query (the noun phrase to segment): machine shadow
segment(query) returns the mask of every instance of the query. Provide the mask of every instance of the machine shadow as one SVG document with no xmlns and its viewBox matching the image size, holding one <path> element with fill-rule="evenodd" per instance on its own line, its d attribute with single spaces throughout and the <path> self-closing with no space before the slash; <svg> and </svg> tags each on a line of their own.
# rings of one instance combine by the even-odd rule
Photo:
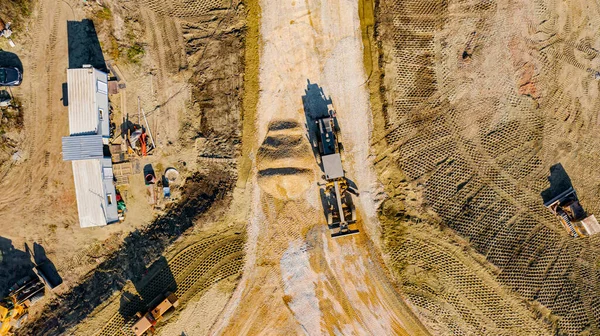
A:
<svg viewBox="0 0 600 336">
<path fill-rule="evenodd" d="M 319 128 L 317 122 L 318 119 L 328 117 L 330 113 L 329 105 L 333 104 L 331 98 L 326 97 L 322 88 L 318 84 L 314 84 L 307 80 L 307 87 L 305 90 L 305 94 L 302 98 L 305 118 L 306 122 L 305 125 L 307 132 L 307 137 L 311 145 L 314 155 L 322 172 L 324 168 L 320 158 L 318 146 L 318 140 Z"/>
<path fill-rule="evenodd" d="M 84 65 L 90 65 L 97 69 L 108 72 L 107 66 L 103 55 L 101 47 L 93 21 L 89 19 L 84 19 L 81 21 L 67 21 L 68 48 L 69 68 L 80 68 Z"/>
<path fill-rule="evenodd" d="M 28 276 L 32 277 L 36 276 L 33 270 L 35 266 L 31 259 L 30 254 L 25 251 L 18 250 L 13 245 L 11 240 L 0 236 L 0 294 L 0 298 L 5 297 L 9 292 L 10 287 L 14 285 L 19 280 Z"/>
<path fill-rule="evenodd" d="M 16 54 L 2 50 L 0 50 L 0 67 L 16 67 L 23 75 L 23 67 L 22 63 L 20 59 Z"/>
<path fill-rule="evenodd" d="M 142 278 L 134 284 L 137 293 L 124 292 L 120 300 L 120 305 L 119 312 L 126 321 L 134 319 L 135 314 L 139 312 L 143 315 L 147 312 L 152 309 L 168 296 L 168 293 L 175 293 L 177 289 L 177 284 L 170 267 L 165 257 L 161 256 L 158 260 L 145 270 Z"/>
<path fill-rule="evenodd" d="M 63 279 L 59 274 L 54 264 L 46 255 L 45 249 L 38 243 L 33 243 L 33 259 L 39 274 L 40 274 L 50 289 L 54 288 L 63 283 Z"/>
<path fill-rule="evenodd" d="M 63 106 L 67 107 L 68 105 L 68 84 L 65 82 L 66 83 L 62 83 L 62 96 L 61 101 L 63 102 Z"/>
<path fill-rule="evenodd" d="M 84 320 L 96 307 L 110 299 L 116 291 L 122 291 L 129 279 L 135 284 L 143 280 L 147 265 L 160 258 L 165 249 L 187 230 L 193 226 L 198 216 L 208 210 L 216 201 L 224 198 L 228 190 L 232 189 L 236 181 L 228 172 L 216 169 L 211 172 L 210 179 L 207 175 L 196 174 L 186 179 L 183 196 L 175 206 L 170 208 L 162 215 L 142 229 L 131 232 L 125 239 L 119 250 L 115 251 L 99 264 L 96 269 L 66 293 L 62 294 L 60 300 L 53 300 L 43 309 L 46 319 L 39 319 L 24 326 L 23 334 L 34 335 L 60 334 Z M 144 310 L 144 298 L 140 296 L 140 309 Z M 150 299 L 151 294 L 143 294 L 146 298 Z M 127 315 L 128 311 L 123 310 L 123 314 Z"/>
<path fill-rule="evenodd" d="M 540 193 L 544 203 L 546 203 L 555 197 L 569 189 L 573 187 L 571 180 L 561 163 L 558 163 L 550 167 L 550 175 L 548 176 L 548 180 L 550 184 L 549 188 L 545 189 Z"/>
</svg>

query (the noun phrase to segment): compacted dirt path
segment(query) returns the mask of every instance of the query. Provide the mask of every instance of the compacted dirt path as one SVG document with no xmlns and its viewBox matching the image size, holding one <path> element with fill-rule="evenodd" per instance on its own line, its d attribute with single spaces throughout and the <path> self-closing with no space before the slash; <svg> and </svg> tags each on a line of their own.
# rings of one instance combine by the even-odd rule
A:
<svg viewBox="0 0 600 336">
<path fill-rule="evenodd" d="M 377 227 L 374 198 L 377 188 L 369 162 L 371 119 L 363 58 L 357 0 L 266 1 L 261 3 L 261 37 L 260 94 L 256 118 L 256 142 L 252 155 L 254 162 L 252 215 L 249 230 L 248 261 L 242 281 L 212 332 L 226 334 L 263 334 L 276 330 L 280 333 L 334 334 L 378 334 L 419 335 L 427 333 L 389 283 L 376 257 L 371 254 L 367 234 Z M 332 239 L 324 221 L 317 183 L 322 183 L 321 172 L 314 160 L 306 133 L 303 100 L 310 90 L 322 90 L 326 96 L 331 98 L 339 120 L 345 149 L 343 162 L 347 177 L 358 185 L 361 197 L 355 197 L 362 231 L 359 235 Z"/>
</svg>

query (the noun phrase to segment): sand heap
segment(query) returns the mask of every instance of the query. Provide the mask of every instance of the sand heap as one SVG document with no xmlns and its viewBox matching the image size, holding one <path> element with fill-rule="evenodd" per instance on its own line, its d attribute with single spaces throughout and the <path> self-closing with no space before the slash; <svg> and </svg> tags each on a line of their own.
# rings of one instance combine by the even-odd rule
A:
<svg viewBox="0 0 600 336">
<path fill-rule="evenodd" d="M 257 156 L 258 182 L 263 191 L 279 199 L 296 199 L 313 184 L 315 177 L 313 169 L 314 159 L 311 154 L 311 148 L 307 141 L 301 124 L 293 120 L 278 120 L 270 123 L 265 140 L 258 150 Z"/>
</svg>

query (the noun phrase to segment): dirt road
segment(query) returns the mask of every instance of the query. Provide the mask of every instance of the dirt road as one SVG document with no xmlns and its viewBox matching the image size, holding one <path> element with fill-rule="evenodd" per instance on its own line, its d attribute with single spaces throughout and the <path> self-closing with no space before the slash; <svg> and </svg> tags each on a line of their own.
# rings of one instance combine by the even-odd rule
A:
<svg viewBox="0 0 600 336">
<path fill-rule="evenodd" d="M 66 81 L 67 56 L 66 21 L 76 19 L 73 12 L 65 2 L 55 3 L 41 2 L 34 11 L 30 28 L 34 33 L 31 40 L 21 31 L 17 36 L 17 46 L 11 50 L 23 63 L 23 82 L 20 87 L 13 88 L 13 95 L 22 101 L 24 112 L 24 136 L 19 154 L 20 158 L 11 163 L 11 170 L 2 170 L 0 209 L 2 236 L 12 240 L 12 244 L 19 250 L 24 250 L 24 244 L 36 242 L 46 247 L 50 259 L 55 260 L 54 255 L 69 251 L 71 244 L 58 244 L 57 233 L 62 234 L 73 231 L 73 226 L 78 226 L 76 205 L 70 164 L 61 160 L 61 137 L 68 134 L 67 110 L 62 101 L 62 83 Z M 89 246 L 94 235 L 89 233 L 73 232 L 73 242 Z M 68 274 L 64 281 L 69 281 Z M 106 231 L 104 238 L 109 237 Z"/>
<path fill-rule="evenodd" d="M 248 263 L 241 282 L 213 332 L 227 334 L 258 334 L 270 331 L 315 334 L 332 333 L 355 334 L 427 334 L 424 329 L 383 276 L 377 260 L 369 252 L 365 229 L 361 235 L 332 240 L 325 226 L 317 186 L 321 173 L 314 160 L 305 133 L 302 99 L 310 82 L 319 85 L 332 100 L 337 112 L 345 146 L 344 165 L 348 177 L 357 184 L 362 196 L 358 205 L 363 227 L 375 227 L 374 176 L 367 168 L 371 121 L 364 69 L 357 2 L 341 0 L 325 1 L 286 1 L 261 1 L 262 19 L 260 32 L 263 44 L 260 69 L 260 94 L 256 118 L 256 142 L 254 147 L 253 208 L 249 232 Z"/>
</svg>

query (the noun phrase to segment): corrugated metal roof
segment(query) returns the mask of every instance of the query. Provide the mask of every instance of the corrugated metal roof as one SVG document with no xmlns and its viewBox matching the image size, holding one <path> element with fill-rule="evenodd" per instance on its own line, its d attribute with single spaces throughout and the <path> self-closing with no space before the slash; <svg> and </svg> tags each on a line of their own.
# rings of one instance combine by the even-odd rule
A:
<svg viewBox="0 0 600 336">
<path fill-rule="evenodd" d="M 104 208 L 105 206 L 105 196 L 102 175 L 102 169 L 100 161 L 96 159 L 90 160 L 80 160 L 72 162 L 73 171 L 77 201 L 78 211 L 80 222 L 80 226 L 84 228 L 87 227 L 102 226 L 107 224 Z"/>
<path fill-rule="evenodd" d="M 107 94 L 98 91 L 98 82 L 107 83 L 107 74 L 100 71 L 90 67 L 91 68 L 67 69 L 67 76 L 69 121 L 70 135 L 93 134 L 100 134 L 108 136 L 108 127 L 101 127 L 108 123 L 108 98 Z M 103 110 L 103 120 L 101 123 L 99 109 Z"/>
<path fill-rule="evenodd" d="M 69 127 L 71 136 L 63 138 L 63 161 L 71 160 L 72 164 L 80 223 L 80 227 L 102 226 L 118 220 L 115 189 L 112 178 L 112 164 L 110 158 L 103 158 L 103 145 L 110 135 L 109 124 L 109 109 L 106 85 L 108 79 L 107 74 L 91 67 L 67 70 L 69 113 Z"/>
<path fill-rule="evenodd" d="M 108 168 L 112 169 L 112 165 L 109 159 L 93 159 L 89 160 L 82 160 L 72 161 L 72 163 L 80 225 L 82 228 L 99 226 L 103 226 L 107 224 L 118 220 L 116 201 L 116 195 L 113 182 L 111 176 L 104 176 L 104 168 Z M 110 195 L 111 204 L 107 203 Z"/>
<path fill-rule="evenodd" d="M 68 136 L 62 138 L 62 143 L 63 161 L 68 161 L 94 159 L 94 158 L 98 159 L 103 157 L 103 147 L 102 136 L 98 135 L 80 135 L 78 136 Z"/>
</svg>

